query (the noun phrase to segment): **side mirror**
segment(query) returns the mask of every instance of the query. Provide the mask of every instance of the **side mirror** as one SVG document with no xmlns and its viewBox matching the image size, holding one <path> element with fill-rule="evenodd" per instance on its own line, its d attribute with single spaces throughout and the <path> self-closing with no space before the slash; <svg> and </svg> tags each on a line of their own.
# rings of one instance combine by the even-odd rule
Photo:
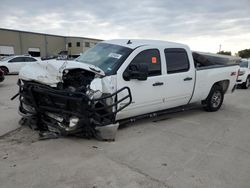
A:
<svg viewBox="0 0 250 188">
<path fill-rule="evenodd" d="M 148 65 L 143 63 L 139 63 L 141 64 L 132 64 L 128 66 L 128 67 L 123 74 L 123 77 L 125 81 L 129 81 L 131 79 L 135 79 L 143 81 L 143 80 L 147 80 L 148 74 Z"/>
</svg>

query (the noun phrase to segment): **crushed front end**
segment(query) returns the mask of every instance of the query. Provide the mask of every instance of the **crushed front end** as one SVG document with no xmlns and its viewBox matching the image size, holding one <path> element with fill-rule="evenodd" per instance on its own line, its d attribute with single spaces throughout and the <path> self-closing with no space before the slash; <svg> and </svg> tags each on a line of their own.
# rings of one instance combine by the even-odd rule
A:
<svg viewBox="0 0 250 188">
<path fill-rule="evenodd" d="M 130 90 L 127 86 L 112 93 L 106 93 L 98 91 L 93 91 L 90 87 L 91 83 L 95 78 L 95 74 L 81 69 L 76 69 L 74 70 L 67 70 L 63 72 L 62 81 L 57 83 L 57 85 L 53 87 L 45 84 L 34 81 L 20 79 L 18 82 L 19 88 L 19 98 L 20 102 L 19 111 L 26 121 L 32 122 L 32 126 L 35 126 L 36 129 L 40 131 L 40 139 L 52 138 L 56 138 L 60 136 L 72 135 L 82 137 L 95 137 L 101 140 L 114 140 L 115 133 L 118 126 L 115 121 L 116 113 L 128 106 L 132 102 Z M 123 98 L 118 99 L 118 95 L 120 92 L 127 93 Z M 126 104 L 119 108 L 118 109 L 118 104 L 126 101 Z"/>
</svg>

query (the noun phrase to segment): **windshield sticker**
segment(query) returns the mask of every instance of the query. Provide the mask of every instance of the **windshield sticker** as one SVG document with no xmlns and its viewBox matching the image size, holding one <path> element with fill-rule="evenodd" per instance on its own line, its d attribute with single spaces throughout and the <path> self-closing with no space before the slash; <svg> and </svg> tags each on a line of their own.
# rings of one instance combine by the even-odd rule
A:
<svg viewBox="0 0 250 188">
<path fill-rule="evenodd" d="M 115 53 L 111 53 L 107 56 L 110 57 L 115 58 L 118 59 L 119 59 L 123 56 L 120 54 Z"/>
<path fill-rule="evenodd" d="M 151 59 L 152 64 L 156 64 L 157 62 L 157 58 L 156 57 L 152 57 L 152 61 Z"/>
</svg>

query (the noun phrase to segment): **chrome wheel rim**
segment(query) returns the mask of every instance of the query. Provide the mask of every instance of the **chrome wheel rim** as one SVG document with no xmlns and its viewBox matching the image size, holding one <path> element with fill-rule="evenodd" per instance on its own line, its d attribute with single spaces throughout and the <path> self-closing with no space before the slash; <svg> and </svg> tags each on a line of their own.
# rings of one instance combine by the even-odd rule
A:
<svg viewBox="0 0 250 188">
<path fill-rule="evenodd" d="M 221 92 L 218 91 L 214 92 L 214 93 L 212 97 L 212 106 L 213 108 L 217 108 L 220 104 L 222 99 L 222 95 Z"/>
</svg>

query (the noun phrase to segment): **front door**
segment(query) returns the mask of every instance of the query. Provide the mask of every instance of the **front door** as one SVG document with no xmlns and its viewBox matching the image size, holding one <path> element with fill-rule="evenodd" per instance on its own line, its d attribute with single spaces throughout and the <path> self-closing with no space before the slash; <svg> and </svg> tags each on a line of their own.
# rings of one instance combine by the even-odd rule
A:
<svg viewBox="0 0 250 188">
<path fill-rule="evenodd" d="M 26 63 L 24 59 L 24 57 L 16 57 L 8 61 L 8 68 L 11 73 L 15 73 L 19 72 L 19 71 L 22 67 L 26 65 Z"/>
<path fill-rule="evenodd" d="M 117 73 L 117 89 L 119 89 L 126 86 L 130 88 L 132 96 L 132 103 L 126 108 L 117 114 L 117 119 L 122 119 L 147 113 L 154 111 L 161 110 L 163 104 L 164 96 L 165 85 L 165 81 L 162 75 L 162 64 L 161 57 L 159 49 L 155 48 L 148 48 L 144 47 L 134 51 L 128 61 L 131 63 L 125 63 L 125 67 L 120 68 Z M 123 73 L 132 65 L 136 64 L 140 64 L 144 63 L 148 65 L 148 76 L 147 80 L 143 80 L 143 81 L 135 79 L 130 79 L 129 81 L 125 81 L 123 77 Z M 123 94 L 121 93 L 117 98 L 122 98 Z M 120 108 L 123 104 L 120 104 Z"/>
</svg>

